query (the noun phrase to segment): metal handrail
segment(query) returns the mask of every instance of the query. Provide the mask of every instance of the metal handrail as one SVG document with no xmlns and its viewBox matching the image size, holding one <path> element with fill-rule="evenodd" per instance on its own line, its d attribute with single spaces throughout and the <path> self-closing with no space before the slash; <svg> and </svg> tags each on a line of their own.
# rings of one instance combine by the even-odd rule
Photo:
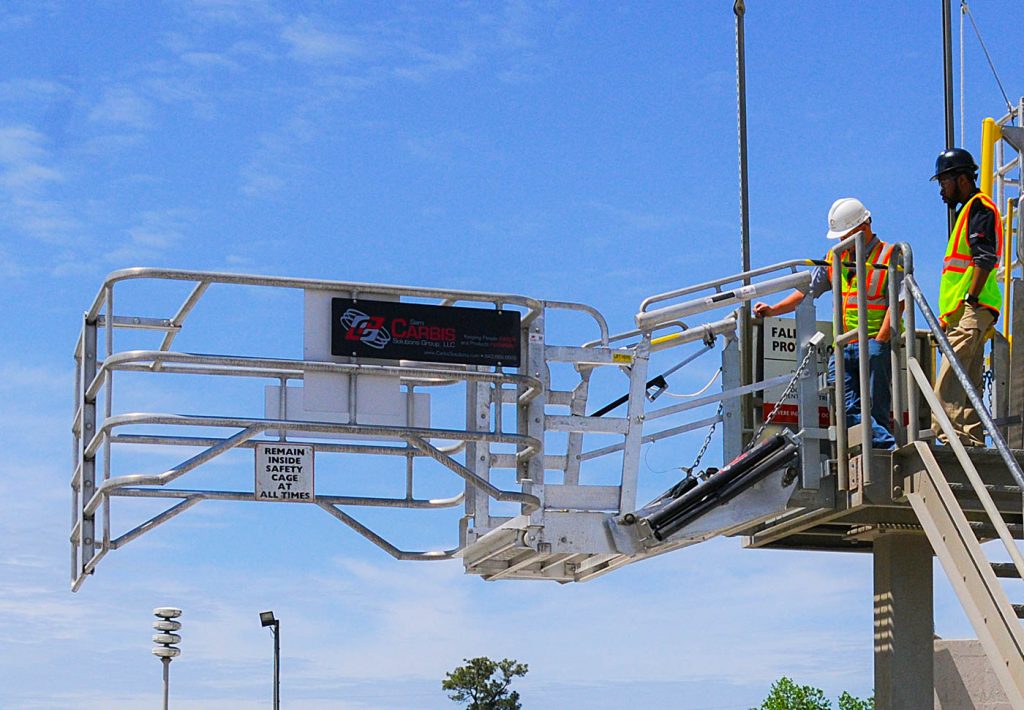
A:
<svg viewBox="0 0 1024 710">
<path fill-rule="evenodd" d="M 646 312 L 652 304 L 713 288 L 717 292 L 721 292 L 721 287 L 731 283 L 746 285 L 745 281 L 755 277 L 778 271 L 788 270 L 794 274 L 798 267 L 814 265 L 813 261 L 805 259 L 796 259 L 777 263 L 749 271 L 739 273 L 648 297 L 641 303 L 640 312 Z"/>
<path fill-rule="evenodd" d="M 107 276 L 86 316 L 87 320 L 94 321 L 104 304 L 106 292 L 119 282 L 142 279 L 154 279 L 203 283 L 208 285 L 219 284 L 262 286 L 308 290 L 344 291 L 356 293 L 403 295 L 420 298 L 450 299 L 454 302 L 463 301 L 517 305 L 538 312 L 544 307 L 542 301 L 521 295 L 444 289 L 423 287 L 415 287 L 290 277 L 281 277 L 253 274 L 241 274 L 226 272 L 207 272 L 147 267 L 136 267 L 113 271 Z"/>
<path fill-rule="evenodd" d="M 975 410 L 986 432 L 991 439 L 994 447 L 1007 466 L 1016 483 L 1024 489 L 1024 473 L 992 418 L 980 395 L 974 387 L 966 371 L 955 355 L 950 343 L 913 276 L 909 274 L 906 279 L 907 289 L 922 312 L 929 327 L 948 365 L 963 387 L 968 399 Z"/>
<path fill-rule="evenodd" d="M 976 495 L 1020 575 L 1024 577 L 1024 559 L 971 458 L 936 396 L 915 352 L 915 309 L 911 307 L 904 310 L 905 326 L 905 357 L 907 365 L 907 404 L 910 417 L 907 430 L 907 440 L 912 443 L 919 439 L 918 422 L 918 396 L 923 396 L 931 408 L 934 418 L 947 438 L 950 447 L 964 471 Z M 914 277 L 912 248 L 906 242 L 895 245 L 903 264 L 903 286 L 923 315 L 928 329 L 934 338 L 949 368 L 955 376 L 975 410 L 982 425 L 1018 486 L 1024 489 L 1024 473 L 1010 450 L 983 401 L 956 355 L 943 329 Z M 891 261 L 889 287 L 890 309 L 898 307 L 898 285 Z M 893 378 L 894 412 L 902 413 L 902 402 L 898 374 L 894 368 Z M 898 354 L 894 352 L 893 363 L 898 364 Z"/>
<path fill-rule="evenodd" d="M 441 377 L 455 381 L 469 381 L 511 384 L 523 387 L 522 403 L 528 402 L 540 393 L 542 385 L 539 379 L 531 376 L 499 372 L 484 372 L 468 370 L 453 370 L 444 366 L 434 368 L 425 366 L 414 367 L 298 360 L 281 358 L 270 358 L 182 353 L 157 350 L 121 351 L 103 360 L 93 381 L 86 386 L 86 397 L 93 398 L 103 386 L 107 372 L 132 369 L 128 365 L 136 363 L 181 363 L 204 366 L 189 374 L 207 374 L 275 378 L 288 377 L 299 378 L 306 372 L 349 374 L 353 373 L 397 376 L 404 380 Z"/>
</svg>

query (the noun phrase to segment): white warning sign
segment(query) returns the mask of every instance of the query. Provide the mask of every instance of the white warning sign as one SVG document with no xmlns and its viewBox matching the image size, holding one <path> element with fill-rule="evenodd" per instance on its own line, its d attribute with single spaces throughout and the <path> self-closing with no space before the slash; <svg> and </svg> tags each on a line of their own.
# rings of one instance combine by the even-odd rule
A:
<svg viewBox="0 0 1024 710">
<path fill-rule="evenodd" d="M 299 445 L 286 442 L 258 443 L 255 448 L 255 499 L 263 501 L 311 502 L 314 498 L 314 447 L 310 445 Z"/>
<path fill-rule="evenodd" d="M 781 375 L 794 373 L 797 366 L 797 348 L 795 318 L 766 317 L 763 321 L 763 378 L 768 379 Z M 798 421 L 797 397 L 792 395 L 780 403 L 779 399 L 786 387 L 784 384 L 765 390 L 762 419 L 766 418 L 777 405 L 779 410 L 774 421 L 780 424 L 796 425 Z M 827 395 L 819 395 L 819 426 L 825 427 L 829 426 L 828 403 Z M 818 358 L 818 372 L 826 372 L 832 348 L 830 345 L 819 349 Z M 825 321 L 817 321 L 817 330 L 826 336 L 826 343 L 832 343 L 832 323 Z"/>
</svg>

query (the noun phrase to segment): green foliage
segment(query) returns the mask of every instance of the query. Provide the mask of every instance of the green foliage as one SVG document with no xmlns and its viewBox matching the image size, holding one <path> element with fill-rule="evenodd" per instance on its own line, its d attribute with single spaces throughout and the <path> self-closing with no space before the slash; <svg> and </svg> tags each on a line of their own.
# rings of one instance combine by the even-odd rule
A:
<svg viewBox="0 0 1024 710">
<path fill-rule="evenodd" d="M 820 689 L 798 685 L 788 677 L 783 677 L 773 684 L 768 696 L 757 710 L 831 710 L 831 704 Z"/>
<path fill-rule="evenodd" d="M 521 710 L 518 692 L 508 690 L 513 678 L 525 676 L 528 671 L 528 665 L 507 658 L 496 662 L 484 656 L 471 659 L 464 659 L 465 664 L 446 674 L 446 678 L 442 682 L 442 689 L 446 691 L 449 698 L 456 702 L 469 702 L 465 710 Z"/>
<path fill-rule="evenodd" d="M 844 691 L 839 698 L 839 710 L 874 710 L 875 706 L 873 697 L 866 699 L 860 699 Z"/>
<path fill-rule="evenodd" d="M 767 698 L 763 702 L 759 708 L 754 708 L 750 710 L 832 710 L 832 705 L 822 690 L 809 686 L 796 684 L 793 680 L 787 677 L 783 677 L 774 683 Z M 844 691 L 839 699 L 839 710 L 874 710 L 874 702 L 873 698 L 862 700 Z"/>
</svg>

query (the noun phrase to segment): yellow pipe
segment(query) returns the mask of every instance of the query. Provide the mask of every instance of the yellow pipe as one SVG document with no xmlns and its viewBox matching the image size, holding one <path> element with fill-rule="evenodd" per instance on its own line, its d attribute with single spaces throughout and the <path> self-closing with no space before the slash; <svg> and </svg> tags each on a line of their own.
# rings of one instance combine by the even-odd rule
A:
<svg viewBox="0 0 1024 710">
<path fill-rule="evenodd" d="M 1007 202 L 1004 231 L 1003 261 L 1004 300 L 1003 321 L 1002 327 L 1004 336 L 1009 340 L 1011 336 L 1009 331 L 1011 292 L 1011 281 L 1013 261 L 1013 224 L 1015 200 L 1008 197 Z"/>
<path fill-rule="evenodd" d="M 992 117 L 983 120 L 982 139 L 982 149 L 980 173 L 981 184 L 980 189 L 988 198 L 992 196 L 994 173 L 994 150 L 995 144 L 1001 137 L 1001 130 Z"/>
<path fill-rule="evenodd" d="M 680 332 L 652 339 L 651 344 L 654 345 L 659 345 L 679 338 L 683 334 Z"/>
</svg>

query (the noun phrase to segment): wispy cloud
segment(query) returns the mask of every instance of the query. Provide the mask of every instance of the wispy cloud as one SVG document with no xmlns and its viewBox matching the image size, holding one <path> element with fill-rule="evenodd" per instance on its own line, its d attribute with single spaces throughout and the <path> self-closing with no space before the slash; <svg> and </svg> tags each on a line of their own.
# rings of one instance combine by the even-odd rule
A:
<svg viewBox="0 0 1024 710">
<path fill-rule="evenodd" d="M 370 58 L 375 52 L 365 38 L 350 34 L 325 30 L 307 17 L 298 17 L 282 29 L 281 36 L 290 49 L 290 55 L 299 61 L 314 63 L 346 64 L 356 60 Z"/>
<path fill-rule="evenodd" d="M 143 129 L 149 127 L 152 119 L 152 108 L 148 102 L 137 94 L 134 89 L 126 85 L 108 86 L 100 100 L 89 113 L 89 119 L 97 123 L 124 126 L 137 129 Z"/>
<path fill-rule="evenodd" d="M 191 218 L 191 214 L 186 210 L 170 208 L 170 209 L 146 211 L 136 217 L 136 222 L 125 230 L 126 239 L 118 246 L 108 251 L 105 261 L 110 264 L 117 265 L 145 261 L 167 253 L 170 249 L 183 241 L 185 229 Z"/>
</svg>

